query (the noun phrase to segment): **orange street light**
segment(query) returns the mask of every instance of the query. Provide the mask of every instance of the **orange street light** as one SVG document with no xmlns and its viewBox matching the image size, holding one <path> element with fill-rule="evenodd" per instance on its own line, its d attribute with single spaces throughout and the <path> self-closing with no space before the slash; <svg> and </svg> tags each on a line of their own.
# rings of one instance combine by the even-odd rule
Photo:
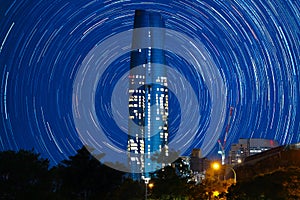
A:
<svg viewBox="0 0 300 200">
<path fill-rule="evenodd" d="M 212 164 L 212 168 L 215 170 L 219 170 L 221 167 L 220 163 L 217 162 L 213 162 Z M 234 177 L 234 184 L 236 184 L 236 173 L 234 169 L 230 166 L 222 165 L 230 169 L 231 170 L 232 170 Z"/>
<path fill-rule="evenodd" d="M 153 183 L 149 183 L 148 186 L 151 190 L 154 186 L 154 184 Z"/>
<path fill-rule="evenodd" d="M 220 164 L 217 162 L 213 162 L 212 164 L 212 168 L 215 170 L 219 170 L 220 168 Z"/>
</svg>

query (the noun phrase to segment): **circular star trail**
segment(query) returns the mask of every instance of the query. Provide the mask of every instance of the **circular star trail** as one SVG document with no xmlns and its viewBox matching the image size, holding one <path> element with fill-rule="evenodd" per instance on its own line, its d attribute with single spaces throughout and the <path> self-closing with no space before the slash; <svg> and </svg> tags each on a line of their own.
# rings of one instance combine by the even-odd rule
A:
<svg viewBox="0 0 300 200">
<path fill-rule="evenodd" d="M 275 139 L 282 145 L 300 142 L 300 101 L 299 97 L 300 35 L 300 2 L 293 0 L 281 0 L 253 2 L 249 0 L 207 1 L 146 1 L 87 1 L 79 0 L 75 2 L 63 0 L 51 1 L 7 1 L 1 0 L 0 5 L 0 106 L 1 113 L 0 130 L 0 150 L 34 149 L 55 164 L 76 152 L 84 143 L 80 137 L 78 128 L 74 120 L 74 89 L 78 74 L 93 49 L 114 36 L 133 29 L 133 18 L 135 9 L 144 9 L 160 12 L 166 23 L 166 29 L 190 39 L 190 45 L 175 45 L 177 49 L 167 49 L 167 65 L 181 73 L 191 86 L 197 98 L 198 105 L 193 105 L 189 99 L 176 97 L 185 87 L 170 77 L 169 85 L 173 86 L 170 96 L 170 141 L 178 138 L 180 122 L 185 122 L 187 126 L 196 126 L 192 137 L 188 135 L 192 140 L 187 147 L 187 154 L 195 147 L 205 149 L 204 155 L 216 154 L 217 140 L 224 137 L 230 107 L 234 108 L 231 120 L 226 149 L 240 138 L 260 138 Z M 128 52 L 115 58 L 111 48 L 107 54 L 103 53 L 101 58 L 110 62 L 108 69 L 98 81 L 93 101 L 96 112 L 96 120 L 104 130 L 112 145 L 126 149 L 127 141 L 127 107 L 117 105 L 126 105 L 126 98 L 115 98 L 115 89 L 124 87 L 119 82 L 129 70 L 130 56 Z M 196 124 L 191 124 L 182 113 L 182 102 L 189 108 L 195 108 L 200 117 Z M 191 59 L 177 53 L 179 51 L 192 56 L 197 52 L 201 56 Z M 221 107 L 219 115 L 213 113 Z M 177 42 L 184 41 L 183 37 L 179 37 Z M 85 114 L 82 119 L 89 117 L 89 113 Z M 116 44 L 113 48 L 122 48 Z M 204 63 L 197 63 L 199 59 Z M 218 125 L 211 128 L 214 123 Z M 212 66 L 209 68 L 200 66 Z"/>
</svg>

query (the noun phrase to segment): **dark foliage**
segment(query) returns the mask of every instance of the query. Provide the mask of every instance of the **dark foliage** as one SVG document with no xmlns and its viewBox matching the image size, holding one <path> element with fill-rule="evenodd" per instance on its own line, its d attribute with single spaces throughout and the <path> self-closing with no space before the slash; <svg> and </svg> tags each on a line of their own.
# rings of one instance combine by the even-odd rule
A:
<svg viewBox="0 0 300 200">
<path fill-rule="evenodd" d="M 65 160 L 59 165 L 51 170 L 55 176 L 54 182 L 56 187 L 55 191 L 61 198 L 66 199 L 99 199 L 100 196 L 103 199 L 108 199 L 115 189 L 121 184 L 123 173 L 110 168 L 103 164 L 93 156 L 90 153 L 84 146 L 82 149 L 78 150 L 76 156 L 70 156 L 69 160 Z"/>
<path fill-rule="evenodd" d="M 0 200 L 18 200 L 29 199 L 33 200 L 37 199 L 48 200 L 85 200 L 102 199 L 119 200 L 123 199 L 130 200 L 135 200 L 144 199 L 146 194 L 146 186 L 144 182 L 139 182 L 124 178 L 126 174 L 115 170 L 105 165 L 99 161 L 103 155 L 95 157 L 90 154 L 91 150 L 83 147 L 76 154 L 63 161 L 58 165 L 49 170 L 49 161 L 40 157 L 40 155 L 30 151 L 21 150 L 17 152 L 11 151 L 0 152 Z M 152 200 L 157 199 L 183 199 L 188 200 L 225 198 L 225 193 L 228 200 L 254 200 L 258 199 L 289 200 L 300 199 L 300 168 L 297 166 L 282 167 L 267 173 L 262 173 L 255 177 L 239 181 L 234 186 L 232 180 L 223 180 L 223 176 L 221 172 L 216 172 L 211 170 L 207 170 L 206 177 L 201 183 L 197 184 L 190 182 L 189 171 L 184 164 L 183 160 L 177 159 L 171 166 L 167 166 L 163 169 L 159 170 L 152 174 L 151 183 L 147 185 L 147 198 Z M 215 190 L 221 194 L 217 197 L 212 197 Z"/>
<path fill-rule="evenodd" d="M 186 186 L 186 179 L 183 179 L 178 176 L 174 168 L 170 166 L 168 166 L 156 172 L 155 177 L 154 175 L 152 179 L 154 186 L 151 192 L 151 197 L 155 198 L 156 199 L 170 199 L 184 197 L 186 194 L 187 189 Z"/>
<path fill-rule="evenodd" d="M 41 155 L 34 153 L 32 149 L 32 151 L 27 151 L 21 150 L 17 152 L 12 151 L 8 151 L 0 152 L 0 199 L 48 199 L 52 198 L 52 185 L 50 173 L 48 170 L 49 165 L 49 161 L 38 157 Z"/>
<path fill-rule="evenodd" d="M 115 191 L 111 197 L 111 200 L 120 200 L 124 199 L 129 200 L 137 200 L 144 199 L 145 197 L 145 184 L 141 182 L 135 181 L 134 181 L 131 179 L 126 179 L 118 189 L 116 190 Z"/>
<path fill-rule="evenodd" d="M 289 167 L 287 168 L 283 168 L 279 169 L 267 174 L 262 174 L 246 181 L 242 181 L 237 183 L 237 184 L 230 187 L 227 196 L 227 200 L 233 200 L 237 199 L 242 200 L 268 199 L 277 200 L 291 200 L 300 199 L 300 168 L 294 167 Z"/>
</svg>

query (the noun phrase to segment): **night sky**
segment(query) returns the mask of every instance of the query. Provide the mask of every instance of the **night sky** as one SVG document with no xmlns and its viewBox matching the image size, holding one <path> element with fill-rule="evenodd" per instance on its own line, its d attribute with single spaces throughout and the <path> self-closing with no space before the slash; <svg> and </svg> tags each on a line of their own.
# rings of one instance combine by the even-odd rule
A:
<svg viewBox="0 0 300 200">
<path fill-rule="evenodd" d="M 204 156 L 216 154 L 218 147 L 218 139 L 224 138 L 231 106 L 233 110 L 226 146 L 227 151 L 239 138 L 264 138 L 277 140 L 282 145 L 300 142 L 300 78 L 300 2 L 296 0 L 267 0 L 255 1 L 249 0 L 197 1 L 193 0 L 153 1 L 130 1 L 44 0 L 38 1 L 26 0 L 0 0 L 0 150 L 34 149 L 54 165 L 73 154 L 85 144 L 92 146 L 99 152 L 103 152 L 109 157 L 126 153 L 128 113 L 128 76 L 130 68 L 130 46 L 134 12 L 137 8 L 161 12 L 166 24 L 166 57 L 169 68 L 168 82 L 170 89 L 170 107 L 169 124 L 171 148 L 180 150 L 182 154 L 189 154 L 192 148 L 201 148 Z"/>
</svg>

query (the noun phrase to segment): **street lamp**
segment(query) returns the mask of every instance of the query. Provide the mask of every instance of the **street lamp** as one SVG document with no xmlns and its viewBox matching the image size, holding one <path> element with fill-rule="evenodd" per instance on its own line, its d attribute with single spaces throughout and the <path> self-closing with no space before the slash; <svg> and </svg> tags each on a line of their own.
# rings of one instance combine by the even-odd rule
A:
<svg viewBox="0 0 300 200">
<path fill-rule="evenodd" d="M 217 162 L 213 162 L 212 164 L 212 168 L 215 170 L 219 170 L 221 167 L 220 163 Z M 236 172 L 235 171 L 231 166 L 223 165 L 224 166 L 230 169 L 230 171 L 231 169 L 234 175 L 234 184 L 236 184 Z"/>
<path fill-rule="evenodd" d="M 227 167 L 232 170 L 232 171 L 234 175 L 234 184 L 236 184 L 236 173 L 234 169 L 230 166 L 225 166 Z"/>
<path fill-rule="evenodd" d="M 148 186 L 150 190 L 154 187 L 154 184 L 152 183 L 150 183 L 150 178 L 143 178 L 145 182 L 145 200 L 147 200 L 148 194 Z"/>
<path fill-rule="evenodd" d="M 148 196 L 147 191 L 147 190 L 150 179 L 151 178 L 144 178 L 145 184 L 145 200 L 147 200 L 147 194 Z"/>
</svg>

